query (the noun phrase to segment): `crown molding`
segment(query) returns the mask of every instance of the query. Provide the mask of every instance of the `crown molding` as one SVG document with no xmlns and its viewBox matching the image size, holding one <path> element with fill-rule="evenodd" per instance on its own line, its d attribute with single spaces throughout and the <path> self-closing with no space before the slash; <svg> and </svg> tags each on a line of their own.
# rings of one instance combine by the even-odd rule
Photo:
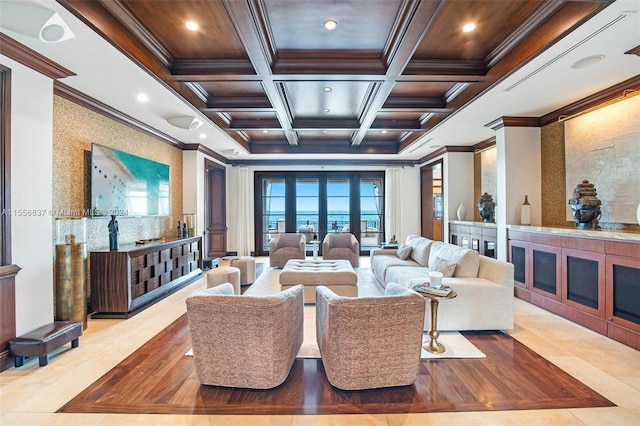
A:
<svg viewBox="0 0 640 426">
<path fill-rule="evenodd" d="M 540 119 L 537 117 L 517 117 L 503 116 L 487 124 L 484 126 L 496 131 L 504 127 L 540 127 Z"/>
<path fill-rule="evenodd" d="M 182 150 L 189 151 L 198 151 L 208 156 L 229 165 L 229 160 L 225 157 L 221 155 L 209 148 L 201 144 L 185 144 Z"/>
<path fill-rule="evenodd" d="M 617 98 L 622 98 L 627 90 L 640 90 L 640 75 L 638 75 L 615 85 L 570 104 L 543 116 L 539 118 L 540 124 L 542 126 L 556 122 L 561 118 L 578 114 L 607 102 L 613 101 Z"/>
<path fill-rule="evenodd" d="M 75 73 L 40 54 L 5 34 L 0 32 L 0 53 L 54 80 L 76 75 Z"/>
</svg>

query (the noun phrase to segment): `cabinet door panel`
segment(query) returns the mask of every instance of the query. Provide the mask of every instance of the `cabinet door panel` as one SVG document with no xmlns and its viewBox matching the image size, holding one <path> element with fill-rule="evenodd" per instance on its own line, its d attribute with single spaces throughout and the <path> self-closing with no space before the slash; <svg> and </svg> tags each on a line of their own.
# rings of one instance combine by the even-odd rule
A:
<svg viewBox="0 0 640 426">
<path fill-rule="evenodd" d="M 514 284 L 523 288 L 527 288 L 529 280 L 527 278 L 527 274 L 530 267 L 527 263 L 529 259 L 529 243 L 520 241 L 509 240 L 509 260 L 514 266 Z"/>
<path fill-rule="evenodd" d="M 606 317 L 612 322 L 640 333 L 640 259 L 609 255 L 606 259 Z"/>
<path fill-rule="evenodd" d="M 532 279 L 531 280 L 530 290 L 546 297 L 560 301 L 561 299 L 561 293 L 562 261 L 561 263 L 562 249 L 558 247 L 536 244 L 531 244 Z"/>
<path fill-rule="evenodd" d="M 562 302 L 567 305 L 602 318 L 605 318 L 605 255 L 601 253 L 590 252 L 565 248 L 562 252 L 563 271 L 562 282 Z"/>
</svg>

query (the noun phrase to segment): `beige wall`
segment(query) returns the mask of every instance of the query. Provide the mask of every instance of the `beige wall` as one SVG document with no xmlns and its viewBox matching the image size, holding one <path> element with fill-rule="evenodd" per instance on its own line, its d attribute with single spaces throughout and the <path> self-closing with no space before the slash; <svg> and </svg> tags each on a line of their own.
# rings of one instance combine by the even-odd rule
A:
<svg viewBox="0 0 640 426">
<path fill-rule="evenodd" d="M 67 216 L 82 215 L 83 210 L 88 208 L 90 190 L 89 173 L 91 144 L 96 143 L 162 163 L 170 165 L 171 205 L 172 217 L 119 217 L 120 245 L 131 243 L 143 239 L 174 236 L 174 228 L 182 218 L 183 200 L 183 154 L 181 150 L 150 136 L 133 129 L 58 96 L 54 96 L 53 113 L 53 216 Z M 108 218 L 94 218 L 87 220 L 87 237 L 89 250 L 108 247 L 109 243 L 107 226 Z"/>
</svg>

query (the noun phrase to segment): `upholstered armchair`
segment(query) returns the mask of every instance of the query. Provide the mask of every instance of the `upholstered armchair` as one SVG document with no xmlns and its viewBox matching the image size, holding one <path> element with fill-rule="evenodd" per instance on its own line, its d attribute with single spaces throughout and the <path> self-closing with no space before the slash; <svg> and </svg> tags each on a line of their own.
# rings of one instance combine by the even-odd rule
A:
<svg viewBox="0 0 640 426">
<path fill-rule="evenodd" d="M 352 233 L 327 233 L 323 241 L 322 250 L 323 259 L 328 260 L 337 260 L 341 259 L 345 260 L 349 260 L 354 268 L 359 267 L 360 243 Z"/>
<path fill-rule="evenodd" d="M 343 390 L 354 390 L 409 385 L 416 380 L 420 363 L 425 307 L 425 299 L 413 291 L 395 283 L 390 283 L 386 288 L 385 296 L 353 298 L 338 296 L 326 287 L 320 286 L 316 288 L 316 325 L 317 339 L 327 378 L 332 385 Z"/>
<path fill-rule="evenodd" d="M 282 384 L 287 378 L 303 341 L 303 286 L 299 285 L 273 295 L 265 296 L 233 295 L 233 285 L 227 283 L 197 293 L 187 298 L 187 312 L 192 341 L 193 357 L 197 378 L 203 384 L 238 388 L 269 389 Z"/>
<path fill-rule="evenodd" d="M 269 241 L 269 249 L 270 267 L 284 267 L 286 263 L 289 259 L 305 259 L 306 253 L 305 236 L 300 234 L 290 233 L 283 234 L 279 234 Z"/>
</svg>

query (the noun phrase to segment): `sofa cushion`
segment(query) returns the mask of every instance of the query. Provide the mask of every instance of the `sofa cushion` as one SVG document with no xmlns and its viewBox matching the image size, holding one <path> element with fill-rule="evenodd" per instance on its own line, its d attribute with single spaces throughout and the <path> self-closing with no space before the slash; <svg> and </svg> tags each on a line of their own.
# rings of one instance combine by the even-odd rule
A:
<svg viewBox="0 0 640 426">
<path fill-rule="evenodd" d="M 404 260 L 408 259 L 411 253 L 412 249 L 413 248 L 409 245 L 403 244 L 398 247 L 396 254 L 400 259 Z"/>
<path fill-rule="evenodd" d="M 452 277 L 456 268 L 456 263 L 445 260 L 440 258 L 441 257 L 436 257 L 434 262 L 430 265 L 429 270 L 434 271 L 441 272 L 444 278 Z"/>
<path fill-rule="evenodd" d="M 432 242 L 429 257 L 429 265 L 433 264 L 437 257 L 457 264 L 453 277 L 469 278 L 475 278 L 478 276 L 479 264 L 479 253 L 475 250 L 463 248 L 452 244 L 441 242 Z"/>
<path fill-rule="evenodd" d="M 407 245 L 411 246 L 411 259 L 412 259 L 422 266 L 428 266 L 429 262 L 430 249 L 433 242 L 432 240 L 426 238 L 413 235 L 407 236 Z"/>
<path fill-rule="evenodd" d="M 423 267 L 415 266 L 395 266 L 388 269 L 385 277 L 387 282 L 394 282 L 406 287 L 410 288 L 415 285 L 424 283 L 428 281 L 428 269 Z"/>
<path fill-rule="evenodd" d="M 375 257 L 375 262 L 372 262 L 372 268 L 374 269 L 374 273 L 379 277 L 386 283 L 393 281 L 388 279 L 387 275 L 391 269 L 400 266 L 418 267 L 421 266 L 411 259 L 403 260 L 394 255 L 379 255 Z"/>
</svg>

